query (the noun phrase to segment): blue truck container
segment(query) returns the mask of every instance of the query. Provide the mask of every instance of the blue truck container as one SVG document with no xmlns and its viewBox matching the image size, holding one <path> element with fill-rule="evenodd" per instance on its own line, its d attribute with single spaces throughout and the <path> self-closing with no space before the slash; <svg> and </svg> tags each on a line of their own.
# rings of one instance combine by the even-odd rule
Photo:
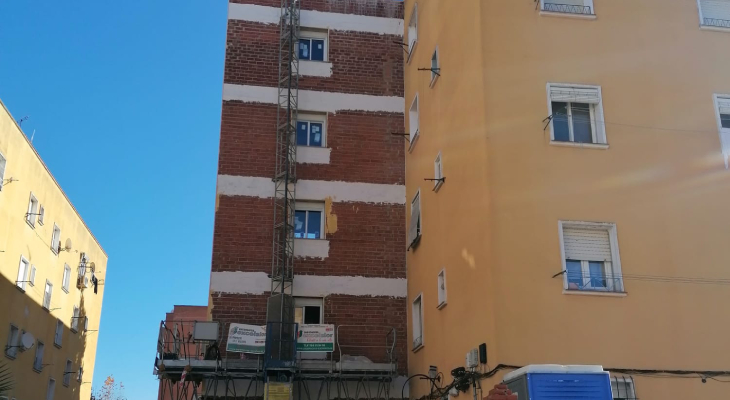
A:
<svg viewBox="0 0 730 400">
<path fill-rule="evenodd" d="M 519 369 L 505 375 L 503 381 L 513 393 L 517 393 L 519 400 L 612 400 L 611 386 L 609 373 L 600 366 L 580 365 L 531 365 Z"/>
</svg>

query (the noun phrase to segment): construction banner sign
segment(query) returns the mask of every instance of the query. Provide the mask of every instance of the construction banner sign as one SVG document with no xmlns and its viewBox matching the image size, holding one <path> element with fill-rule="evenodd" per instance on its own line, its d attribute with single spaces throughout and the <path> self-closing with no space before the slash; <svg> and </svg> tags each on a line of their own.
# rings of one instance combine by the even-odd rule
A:
<svg viewBox="0 0 730 400">
<path fill-rule="evenodd" d="M 320 324 L 304 324 L 299 325 L 297 339 L 297 352 L 334 352 L 335 330 L 334 325 Z"/>
<path fill-rule="evenodd" d="M 230 326 L 228 336 L 226 350 L 230 352 L 236 352 L 256 354 L 264 354 L 265 350 L 266 330 L 266 326 L 260 326 L 241 324 L 236 324 L 232 323 Z"/>
</svg>

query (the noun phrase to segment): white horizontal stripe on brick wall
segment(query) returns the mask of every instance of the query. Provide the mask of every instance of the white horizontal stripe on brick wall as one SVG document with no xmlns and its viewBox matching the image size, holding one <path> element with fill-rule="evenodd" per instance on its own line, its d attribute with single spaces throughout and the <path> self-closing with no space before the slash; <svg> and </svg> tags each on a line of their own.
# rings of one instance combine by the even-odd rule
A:
<svg viewBox="0 0 730 400">
<path fill-rule="evenodd" d="M 367 32 L 372 33 L 402 36 L 404 31 L 403 20 L 395 18 L 389 18 L 325 12 L 310 10 L 300 10 L 300 25 L 305 28 L 331 29 L 333 30 Z M 280 8 L 248 4 L 229 3 L 228 19 L 239 20 L 269 24 L 278 24 L 280 17 Z"/>
<path fill-rule="evenodd" d="M 332 73 L 332 63 L 316 61 L 299 61 L 299 69 L 298 71 L 300 76 L 308 76 L 327 77 L 331 77 Z"/>
<path fill-rule="evenodd" d="M 297 147 L 296 159 L 297 163 L 322 164 L 330 164 L 330 157 L 331 149 L 329 148 L 318 147 L 302 146 Z"/>
<path fill-rule="evenodd" d="M 296 184 L 296 200 L 323 201 L 329 197 L 334 202 L 352 202 L 398 204 L 405 204 L 405 185 L 379 184 L 356 182 L 309 180 L 298 180 Z M 217 189 L 218 195 L 235 196 L 243 196 L 265 198 L 270 198 L 274 196 L 274 183 L 270 178 L 223 175 L 219 175 Z"/>
<path fill-rule="evenodd" d="M 394 96 L 382 96 L 303 90 L 298 90 L 298 109 L 316 112 L 330 112 L 335 113 L 341 110 L 356 110 L 376 112 L 404 113 L 404 98 Z M 247 85 L 224 84 L 223 91 L 223 101 L 234 100 L 251 103 L 278 104 L 278 88 Z"/>
<path fill-rule="evenodd" d="M 297 257 L 316 258 L 323 259 L 328 257 L 329 249 L 329 241 L 322 239 L 294 239 L 294 256 Z"/>
<path fill-rule="evenodd" d="M 293 295 L 303 297 L 323 297 L 329 295 L 340 294 L 358 296 L 407 297 L 407 288 L 406 279 L 390 278 L 374 278 L 358 276 L 328 276 L 306 275 L 295 275 L 293 286 Z M 268 293 L 271 289 L 271 282 L 266 272 L 225 271 L 225 272 L 211 272 L 210 293 L 250 294 L 259 295 Z"/>
</svg>

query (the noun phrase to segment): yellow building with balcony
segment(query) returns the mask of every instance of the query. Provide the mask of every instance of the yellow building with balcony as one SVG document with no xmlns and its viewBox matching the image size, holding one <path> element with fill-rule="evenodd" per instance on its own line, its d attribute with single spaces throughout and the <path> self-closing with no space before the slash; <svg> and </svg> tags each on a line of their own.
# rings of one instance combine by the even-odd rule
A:
<svg viewBox="0 0 730 400">
<path fill-rule="evenodd" d="M 730 1 L 722 0 L 405 0 L 405 92 L 408 134 L 406 165 L 408 219 L 409 373 L 426 373 L 432 365 L 448 376 L 451 369 L 465 365 L 465 353 L 485 342 L 488 362 L 475 366 L 478 371 L 493 371 L 497 365 L 562 364 L 595 364 L 610 370 L 615 399 L 729 399 L 730 365 L 730 322 L 725 311 L 730 302 L 730 217 L 726 215 L 730 193 Z M 412 380 L 411 399 L 429 393 L 427 381 Z M 503 368 L 481 384 L 489 388 L 511 369 Z"/>
<path fill-rule="evenodd" d="M 5 106 L 0 102 L 0 342 L 4 347 L 0 363 L 9 366 L 14 383 L 13 390 L 0 396 L 4 400 L 65 400 L 90 398 L 103 296 L 103 278 L 106 270 L 107 256 Z"/>
</svg>

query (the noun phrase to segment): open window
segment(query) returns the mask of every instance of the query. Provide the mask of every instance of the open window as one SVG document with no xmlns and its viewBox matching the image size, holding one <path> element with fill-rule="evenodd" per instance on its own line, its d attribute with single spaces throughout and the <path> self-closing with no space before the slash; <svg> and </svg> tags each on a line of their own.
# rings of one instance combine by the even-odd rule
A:
<svg viewBox="0 0 730 400">
<path fill-rule="evenodd" d="M 441 152 L 439 152 L 434 162 L 434 191 L 438 191 L 438 190 L 444 182 L 443 168 L 442 161 L 442 157 Z"/>
<path fill-rule="evenodd" d="M 295 297 L 294 301 L 295 305 L 295 322 L 299 324 L 322 324 L 324 315 L 323 312 L 323 299 L 319 298 L 305 298 Z"/>
<path fill-rule="evenodd" d="M 37 199 L 31 191 L 28 208 L 26 215 L 26 221 L 31 227 L 35 228 L 35 224 L 39 213 L 39 203 Z"/>
<path fill-rule="evenodd" d="M 407 33 L 408 47 L 408 57 L 407 59 L 409 63 L 414 50 L 417 43 L 418 35 L 418 4 L 415 2 L 414 7 L 409 20 Z"/>
<path fill-rule="evenodd" d="M 431 61 L 431 67 L 430 65 L 431 73 L 431 77 L 430 86 L 433 87 L 433 86 L 440 75 L 439 51 L 437 46 L 432 54 Z"/>
<path fill-rule="evenodd" d="M 0 191 L 2 191 L 3 186 L 7 160 L 6 159 L 2 153 L 0 153 Z"/>
<path fill-rule="evenodd" d="M 419 294 L 414 300 L 412 304 L 412 321 L 413 325 L 412 332 L 412 350 L 416 351 L 423 346 L 423 315 L 422 298 L 422 294 Z"/>
<path fill-rule="evenodd" d="M 408 235 L 408 249 L 415 247 L 420 240 L 421 236 L 421 211 L 420 188 L 415 195 L 411 203 L 411 211 Z"/>
<path fill-rule="evenodd" d="M 52 297 L 53 285 L 50 281 L 46 280 L 44 292 L 43 303 L 43 308 L 47 310 L 50 310 Z"/>
<path fill-rule="evenodd" d="M 445 268 L 439 272 L 437 279 L 438 287 L 438 303 L 437 308 L 441 308 L 445 306 L 447 302 L 446 276 Z"/>
<path fill-rule="evenodd" d="M 24 291 L 26 290 L 26 285 L 29 281 L 29 278 L 31 270 L 31 266 L 29 261 L 25 257 L 21 256 L 20 258 L 19 269 L 16 282 L 17 287 Z"/>
<path fill-rule="evenodd" d="M 54 224 L 51 241 L 51 250 L 52 250 L 54 254 L 59 254 L 58 253 L 60 249 L 60 238 L 61 232 L 60 227 L 59 227 L 55 224 Z"/>
<path fill-rule="evenodd" d="M 412 149 L 419 135 L 419 97 L 417 92 L 413 100 L 408 113 L 409 133 L 410 149 Z"/>
</svg>

